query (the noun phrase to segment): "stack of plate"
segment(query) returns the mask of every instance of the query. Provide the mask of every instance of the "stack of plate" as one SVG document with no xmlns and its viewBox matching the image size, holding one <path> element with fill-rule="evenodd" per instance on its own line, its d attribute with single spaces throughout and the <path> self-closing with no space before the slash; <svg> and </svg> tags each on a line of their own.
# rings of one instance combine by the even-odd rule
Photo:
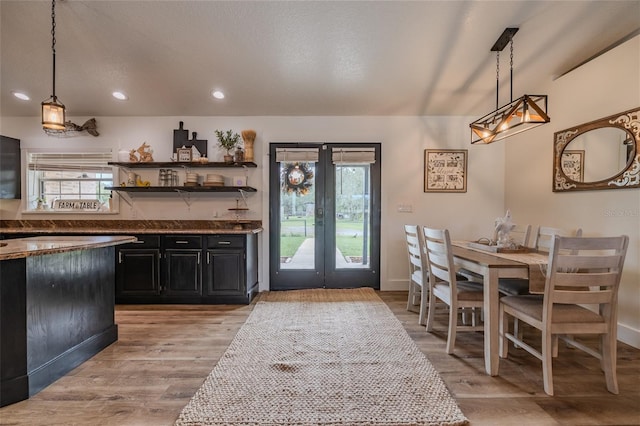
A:
<svg viewBox="0 0 640 426">
<path fill-rule="evenodd" d="M 217 174 L 206 174 L 206 179 L 203 185 L 206 186 L 224 186 L 224 176 Z"/>
<path fill-rule="evenodd" d="M 198 186 L 198 177 L 199 177 L 197 173 L 186 173 L 186 177 L 185 186 Z"/>
</svg>

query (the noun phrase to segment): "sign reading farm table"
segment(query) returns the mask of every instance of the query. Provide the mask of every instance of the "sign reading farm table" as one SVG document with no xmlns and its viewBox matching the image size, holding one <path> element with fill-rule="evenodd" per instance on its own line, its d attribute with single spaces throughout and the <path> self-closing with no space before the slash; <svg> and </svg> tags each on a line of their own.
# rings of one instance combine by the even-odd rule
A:
<svg viewBox="0 0 640 426">
<path fill-rule="evenodd" d="M 96 199 L 91 200 L 87 199 L 59 199 L 54 201 L 53 208 L 55 210 L 64 210 L 68 211 L 72 210 L 81 211 L 96 211 L 100 209 L 101 203 Z"/>
</svg>

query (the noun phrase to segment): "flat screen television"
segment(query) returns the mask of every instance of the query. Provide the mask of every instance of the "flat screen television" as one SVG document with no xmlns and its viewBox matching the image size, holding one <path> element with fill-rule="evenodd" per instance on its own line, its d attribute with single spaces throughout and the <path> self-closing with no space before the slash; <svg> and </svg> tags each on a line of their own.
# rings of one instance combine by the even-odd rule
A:
<svg viewBox="0 0 640 426">
<path fill-rule="evenodd" d="M 0 198 L 5 199 L 21 199 L 21 167 L 20 144 L 20 140 L 4 136 L 0 136 Z"/>
</svg>

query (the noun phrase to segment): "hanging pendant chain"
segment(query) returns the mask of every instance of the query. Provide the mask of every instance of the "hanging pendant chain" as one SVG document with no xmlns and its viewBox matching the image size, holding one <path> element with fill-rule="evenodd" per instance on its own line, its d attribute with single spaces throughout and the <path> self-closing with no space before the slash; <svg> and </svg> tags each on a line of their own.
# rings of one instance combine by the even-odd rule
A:
<svg viewBox="0 0 640 426">
<path fill-rule="evenodd" d="M 513 38 L 511 38 L 510 41 L 510 69 L 513 70 L 513 53 L 514 49 L 513 44 Z"/>
<path fill-rule="evenodd" d="M 55 29 L 56 25 L 55 20 L 55 0 L 53 0 L 52 3 L 52 9 L 51 13 L 52 27 L 51 33 L 52 37 L 52 51 L 54 55 L 55 53 L 55 46 L 56 42 L 55 33 Z"/>
<path fill-rule="evenodd" d="M 499 68 L 499 57 L 500 51 L 496 51 L 496 110 L 498 109 L 499 103 L 499 73 L 500 69 Z"/>
</svg>

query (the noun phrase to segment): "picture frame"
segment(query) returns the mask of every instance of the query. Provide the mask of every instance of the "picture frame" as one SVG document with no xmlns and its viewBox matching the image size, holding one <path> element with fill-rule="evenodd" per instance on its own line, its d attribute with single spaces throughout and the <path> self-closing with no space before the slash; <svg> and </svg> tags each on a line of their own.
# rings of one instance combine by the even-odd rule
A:
<svg viewBox="0 0 640 426">
<path fill-rule="evenodd" d="M 468 150 L 453 150 L 431 149 L 424 149 L 424 192 L 466 192 L 467 184 L 467 156 Z"/>
<path fill-rule="evenodd" d="M 567 177 L 571 180 L 577 182 L 584 182 L 584 162 L 585 150 L 564 150 L 562 154 L 561 164 L 562 170 Z"/>
<path fill-rule="evenodd" d="M 190 148 L 178 148 L 177 150 L 176 148 L 177 157 L 177 161 L 180 162 L 191 162 L 192 160 L 192 149 Z"/>
</svg>

